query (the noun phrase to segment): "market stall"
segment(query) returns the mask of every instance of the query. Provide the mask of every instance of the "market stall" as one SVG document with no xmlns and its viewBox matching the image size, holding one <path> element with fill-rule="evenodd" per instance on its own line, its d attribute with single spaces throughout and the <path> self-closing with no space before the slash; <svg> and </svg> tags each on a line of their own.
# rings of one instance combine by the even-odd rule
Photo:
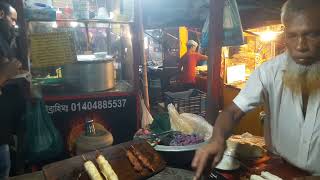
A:
<svg viewBox="0 0 320 180">
<path fill-rule="evenodd" d="M 66 158 L 80 153 L 121 143 L 131 140 L 134 134 L 140 126 L 140 101 L 137 82 L 138 70 L 137 64 L 134 59 L 137 53 L 134 49 L 132 36 L 136 36 L 133 19 L 134 1 L 127 2 L 119 1 L 64 1 L 54 0 L 49 2 L 27 1 L 22 4 L 26 26 L 25 33 L 27 41 L 27 46 L 30 71 L 32 75 L 31 94 L 31 101 L 28 105 L 29 119 L 36 119 L 37 123 L 41 124 L 42 119 L 53 122 L 55 130 L 49 130 L 35 123 L 32 130 L 28 128 L 26 137 L 35 141 L 34 147 L 42 143 L 40 139 L 36 140 L 32 137 L 45 137 L 42 141 L 50 141 L 50 136 L 53 131 L 62 143 L 62 151 L 49 159 L 41 158 L 29 162 L 34 164 Z M 50 117 L 44 112 L 35 115 L 37 108 L 46 110 Z M 88 125 L 93 129 L 91 137 L 88 133 Z M 27 147 L 29 152 L 33 152 L 32 147 Z M 39 134 L 30 133 L 31 131 L 41 133 Z"/>
<path fill-rule="evenodd" d="M 223 94 L 221 107 L 223 108 L 228 106 L 244 86 L 248 78 L 256 68 L 260 66 L 264 62 L 281 53 L 284 51 L 284 46 L 282 34 L 282 25 L 277 24 L 244 30 L 243 34 L 245 41 L 244 45 L 223 46 L 221 56 L 222 60 L 221 65 L 220 81 L 222 88 L 221 94 Z M 262 123 L 260 114 L 263 110 L 262 106 L 252 112 L 249 112 L 242 120 L 239 126 L 236 128 L 235 133 L 238 134 L 249 132 L 253 134 L 263 136 Z M 196 83 L 198 88 L 203 91 L 207 92 L 207 79 L 208 81 L 207 65 L 197 67 Z"/>
<path fill-rule="evenodd" d="M 36 3 L 29 7 L 26 17 L 28 46 L 31 71 L 33 78 L 31 91 L 32 95 L 30 106 L 30 111 L 37 110 L 30 117 L 52 123 L 43 123 L 52 128 L 36 130 L 34 133 L 51 131 L 50 137 L 54 136 L 61 140 L 63 150 L 52 152 L 53 157 L 32 162 L 41 165 L 37 172 L 12 178 L 17 180 L 30 178 L 35 180 L 74 179 L 113 179 L 148 179 L 152 180 L 163 179 L 192 179 L 195 174 L 191 171 L 190 164 L 195 152 L 198 148 L 209 142 L 214 128 L 204 118 L 207 109 L 214 108 L 207 117 L 212 118 L 219 114 L 219 87 L 224 85 L 230 96 L 225 96 L 225 104 L 238 93 L 241 86 L 233 86 L 240 80 L 246 80 L 242 76 L 232 77 L 230 73 L 242 74 L 246 75 L 246 71 L 241 62 L 232 61 L 225 63 L 224 69 L 228 69 L 225 75 L 230 76 L 226 83 L 224 78 L 220 79 L 220 54 L 222 42 L 209 40 L 209 48 L 215 47 L 209 54 L 209 72 L 198 72 L 199 90 L 208 91 L 208 97 L 202 92 L 196 95 L 197 104 L 191 106 L 195 111 L 190 112 L 188 108 L 193 97 L 182 95 L 175 97 L 171 94 L 167 95 L 169 101 L 165 102 L 165 108 L 169 111 L 149 119 L 148 123 L 142 125 L 144 129 L 137 130 L 141 127 L 140 114 L 140 98 L 138 94 L 138 65 L 143 64 L 144 71 L 146 65 L 141 54 L 143 50 L 141 26 L 137 25 L 131 17 L 132 12 L 121 9 L 132 10 L 133 2 L 115 1 L 107 6 L 108 2 L 80 0 L 72 3 L 71 11 L 68 2 L 60 2 L 55 6 L 62 6 L 57 10 L 51 7 Z M 203 179 L 249 179 L 253 176 L 267 176 L 278 179 L 290 179 L 308 176 L 308 173 L 298 169 L 279 157 L 268 152 L 263 138 L 255 135 L 261 135 L 260 129 L 255 126 L 256 131 L 251 134 L 247 133 L 231 136 L 227 141 L 227 147 L 222 160 L 213 171 L 207 172 L 203 175 Z M 214 29 L 214 37 L 218 37 L 222 30 L 221 24 L 209 19 L 209 29 Z M 212 9 L 218 10 L 215 5 L 223 5 L 222 1 L 209 2 Z M 223 11 L 221 7 L 220 11 L 210 12 L 221 18 Z M 222 50 L 224 55 L 231 54 L 232 48 Z M 148 84 L 144 82 L 143 86 L 144 90 L 148 89 Z M 206 98 L 210 99 L 206 105 Z M 244 129 L 238 132 L 250 130 Z M 39 113 L 43 116 L 38 118 Z M 144 91 L 146 97 L 148 92 Z M 257 118 L 253 116 L 250 120 Z M 137 0 L 138 4 L 142 1 Z"/>
<path fill-rule="evenodd" d="M 164 178 L 170 180 L 182 179 L 191 180 L 194 174 L 192 171 L 167 167 L 165 167 L 165 162 L 154 150 L 149 144 L 143 141 L 134 141 L 117 145 L 113 147 L 105 149 L 101 149 L 100 152 L 108 161 L 111 166 L 113 172 L 117 175 L 117 179 L 142 179 L 155 180 Z M 217 166 L 215 170 L 203 176 L 204 179 L 249 179 L 251 177 L 259 175 L 273 179 L 305 179 L 309 174 L 294 167 L 281 158 L 271 154 L 262 153 L 264 154 L 254 153 L 257 157 L 252 160 L 253 154 L 242 152 L 247 157 L 243 158 L 231 159 L 229 155 L 224 157 L 221 163 Z M 83 164 L 89 161 L 96 163 L 97 152 L 91 152 L 52 164 L 45 166 L 42 172 L 37 172 L 12 178 L 15 180 L 26 180 L 30 179 L 34 180 L 55 179 L 89 179 L 90 174 L 91 172 Z M 150 162 L 151 170 L 146 170 L 145 174 L 136 170 L 137 167 L 129 157 L 128 154 L 132 149 L 143 153 L 141 157 L 145 158 Z M 100 166 L 98 166 L 102 177 L 104 174 Z M 247 149 L 252 152 L 252 150 L 257 151 L 256 147 Z M 249 161 L 248 159 L 250 154 L 251 158 Z"/>
</svg>

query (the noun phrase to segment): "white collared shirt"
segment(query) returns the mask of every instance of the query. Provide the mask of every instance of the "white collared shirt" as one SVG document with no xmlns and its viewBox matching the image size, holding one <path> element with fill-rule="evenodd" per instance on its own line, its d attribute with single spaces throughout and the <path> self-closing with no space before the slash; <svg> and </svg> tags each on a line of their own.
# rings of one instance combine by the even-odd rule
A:
<svg viewBox="0 0 320 180">
<path fill-rule="evenodd" d="M 302 95 L 295 95 L 287 88 L 283 86 L 282 76 L 285 69 L 287 60 L 290 58 L 287 53 L 284 53 L 266 62 L 254 71 L 247 82 L 245 88 L 241 90 L 237 97 L 233 101 L 243 112 L 247 112 L 264 103 L 267 108 L 266 111 L 268 115 L 264 124 L 264 128 L 266 143 L 269 149 L 270 150 L 278 154 L 294 165 L 300 168 L 308 171 L 314 174 L 320 174 L 320 92 L 310 94 L 305 119 L 302 112 Z"/>
</svg>

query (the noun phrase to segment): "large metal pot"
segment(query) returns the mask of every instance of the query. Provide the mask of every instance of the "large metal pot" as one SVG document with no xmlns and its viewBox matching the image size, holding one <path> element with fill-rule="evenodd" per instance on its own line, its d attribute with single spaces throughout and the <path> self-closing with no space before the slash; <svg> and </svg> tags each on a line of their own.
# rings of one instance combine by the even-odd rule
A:
<svg viewBox="0 0 320 180">
<path fill-rule="evenodd" d="M 76 63 L 65 65 L 63 72 L 65 81 L 65 84 L 78 90 L 82 92 L 91 92 L 108 90 L 113 88 L 115 84 L 114 69 L 114 59 L 107 59 L 105 60 L 93 60 L 84 61 L 86 60 L 76 62 Z"/>
</svg>

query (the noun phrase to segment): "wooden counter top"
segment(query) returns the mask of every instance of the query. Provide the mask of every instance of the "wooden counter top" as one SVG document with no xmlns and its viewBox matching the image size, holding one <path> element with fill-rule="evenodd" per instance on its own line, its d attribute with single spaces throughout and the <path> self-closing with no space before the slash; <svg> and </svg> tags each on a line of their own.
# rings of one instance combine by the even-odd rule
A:
<svg viewBox="0 0 320 180">
<path fill-rule="evenodd" d="M 280 177 L 285 180 L 290 180 L 298 177 L 302 177 L 310 175 L 311 174 L 298 168 L 290 164 L 283 159 L 278 156 L 270 155 L 272 156 L 267 156 L 255 162 L 250 166 L 253 167 L 259 172 L 263 171 L 267 171 L 271 173 Z M 256 163 L 255 165 L 253 164 Z"/>
<path fill-rule="evenodd" d="M 310 174 L 295 167 L 286 162 L 282 159 L 274 156 L 273 158 L 267 157 L 262 158 L 257 161 L 248 162 L 246 163 L 250 168 L 255 169 L 259 171 L 268 171 L 273 174 L 278 176 L 285 180 L 319 180 L 319 177 L 308 177 Z M 147 180 L 160 180 L 164 179 L 169 180 L 174 180 L 178 179 L 191 180 L 194 174 L 192 171 L 182 169 L 178 169 L 169 167 L 166 167 L 165 169 L 156 175 Z M 243 168 L 236 171 L 228 172 L 220 172 L 231 180 L 236 180 L 245 178 L 245 176 L 249 177 L 251 174 L 245 169 Z M 10 178 L 10 179 L 15 180 L 46 180 L 41 170 L 36 172 L 19 176 Z"/>
<path fill-rule="evenodd" d="M 255 174 L 260 175 L 262 171 L 267 171 L 283 179 L 284 180 L 294 180 L 297 178 L 306 177 L 311 175 L 309 173 L 299 169 L 288 163 L 279 157 L 277 156 L 266 156 L 264 157 L 254 161 L 246 161 L 242 160 L 241 162 L 247 167 L 244 167 L 244 165 L 239 169 L 235 171 L 216 171 L 220 173 L 229 180 L 239 180 L 239 179 L 243 180 L 250 179 L 251 174 Z"/>
<path fill-rule="evenodd" d="M 169 180 L 175 180 L 179 179 L 188 180 L 192 180 L 194 175 L 195 174 L 191 171 L 182 169 L 167 167 L 165 169 L 154 176 L 151 177 L 146 180 L 164 180 L 162 179 Z M 11 177 L 10 180 L 45 180 L 45 178 L 41 170 L 36 172 L 22 175 L 21 176 Z"/>
</svg>

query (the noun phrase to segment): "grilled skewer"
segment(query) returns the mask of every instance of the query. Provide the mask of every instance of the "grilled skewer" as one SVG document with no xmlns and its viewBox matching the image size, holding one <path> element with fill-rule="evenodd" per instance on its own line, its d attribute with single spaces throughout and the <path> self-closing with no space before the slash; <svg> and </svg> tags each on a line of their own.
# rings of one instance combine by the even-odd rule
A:
<svg viewBox="0 0 320 180">
<path fill-rule="evenodd" d="M 126 152 L 126 156 L 127 156 L 130 162 L 135 170 L 140 173 L 141 172 L 142 172 L 144 168 L 137 158 L 133 153 L 131 150 L 127 150 Z"/>
<path fill-rule="evenodd" d="M 153 166 L 148 159 L 144 156 L 143 155 L 140 151 L 138 151 L 135 147 L 131 145 L 130 148 L 132 149 L 130 149 L 135 156 L 137 158 L 138 158 L 139 161 L 141 161 L 142 165 L 147 168 L 151 170 L 153 172 L 155 172 L 155 168 L 154 170 Z"/>
</svg>

